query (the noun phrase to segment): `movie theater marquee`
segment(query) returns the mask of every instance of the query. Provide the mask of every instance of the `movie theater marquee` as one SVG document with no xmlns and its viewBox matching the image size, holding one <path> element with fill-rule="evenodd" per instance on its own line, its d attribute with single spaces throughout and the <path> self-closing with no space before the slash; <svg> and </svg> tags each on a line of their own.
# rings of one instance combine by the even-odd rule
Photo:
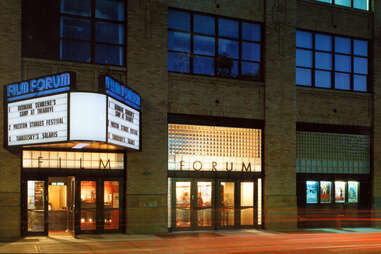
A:
<svg viewBox="0 0 381 254">
<path fill-rule="evenodd" d="M 6 103 L 5 126 L 6 139 L 5 146 L 10 147 L 39 144 L 78 141 L 92 141 L 109 143 L 135 150 L 140 150 L 141 143 L 140 104 L 140 95 L 119 82 L 108 76 L 102 76 L 100 79 L 103 93 L 81 92 L 70 91 L 75 83 L 75 73 L 67 72 L 10 84 L 4 87 L 4 99 Z M 97 135 L 87 135 L 96 131 Z M 105 103 L 99 103 L 100 98 Z M 94 110 L 95 106 L 99 108 Z"/>
</svg>

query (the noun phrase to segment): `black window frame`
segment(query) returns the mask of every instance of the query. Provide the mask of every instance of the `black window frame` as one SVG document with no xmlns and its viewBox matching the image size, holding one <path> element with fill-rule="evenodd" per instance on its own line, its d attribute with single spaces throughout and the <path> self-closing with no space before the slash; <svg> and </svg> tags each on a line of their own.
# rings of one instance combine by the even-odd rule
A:
<svg viewBox="0 0 381 254">
<path fill-rule="evenodd" d="M 338 34 L 334 34 L 314 31 L 302 29 L 296 29 L 296 31 L 311 33 L 312 37 L 312 47 L 310 48 L 301 47 L 296 45 L 296 50 L 304 50 L 312 52 L 312 68 L 302 66 L 298 66 L 295 62 L 295 70 L 299 69 L 310 70 L 311 72 L 311 85 L 295 84 L 299 87 L 314 88 L 342 91 L 347 91 L 359 93 L 367 93 L 372 92 L 371 75 L 372 77 L 371 58 L 371 41 L 367 39 L 342 35 Z M 351 68 L 350 72 L 341 71 L 335 70 L 335 55 L 345 56 L 349 56 L 351 60 L 350 61 Z M 327 87 L 316 86 L 315 71 L 327 71 L 331 72 L 330 76 L 331 82 L 331 87 L 327 88 Z M 345 38 L 350 40 L 351 46 L 351 54 L 346 53 L 336 52 L 335 49 L 335 37 Z M 316 66 L 316 53 L 323 53 L 330 54 L 331 58 L 331 68 L 330 70 L 318 68 Z M 323 35 L 331 37 L 331 51 L 316 49 L 315 43 L 317 34 Z M 349 89 L 344 89 L 336 88 L 335 83 L 335 73 L 350 74 L 350 85 Z M 354 59 L 357 58 L 363 58 L 367 59 L 367 74 L 357 73 L 354 72 Z M 354 54 L 354 40 L 367 41 L 367 56 L 363 56 Z M 366 91 L 354 90 L 354 75 L 366 77 Z"/>
<path fill-rule="evenodd" d="M 372 7 L 371 0 L 365 0 L 368 1 L 368 10 L 355 7 L 354 6 L 354 0 L 350 0 L 351 4 L 350 5 L 352 6 L 347 6 L 340 4 L 336 4 L 336 0 L 331 0 L 331 3 L 319 1 L 320 0 L 315 0 L 315 1 L 320 3 L 327 4 L 335 6 L 338 6 L 346 8 L 351 8 L 357 10 L 363 11 L 370 12 Z"/>
<path fill-rule="evenodd" d="M 168 32 L 178 32 L 190 34 L 190 47 L 189 52 L 170 50 L 168 47 L 168 53 L 179 53 L 187 56 L 189 60 L 189 71 L 175 71 L 168 68 L 168 72 L 178 73 L 211 77 L 217 77 L 255 81 L 264 81 L 264 27 L 263 23 L 217 15 L 193 11 L 170 7 L 168 11 L 172 10 L 187 13 L 190 15 L 190 27 L 189 31 L 170 28 L 168 24 Z M 238 42 L 238 58 L 232 60 L 237 62 L 237 76 L 221 74 L 218 73 L 217 58 L 219 57 L 218 53 L 219 47 L 219 39 L 224 39 Z M 194 36 L 202 36 L 212 38 L 214 39 L 214 56 L 204 55 L 194 53 Z M 194 15 L 206 16 L 214 19 L 214 26 L 215 33 L 212 35 L 204 33 L 200 33 L 194 32 Z M 214 62 L 214 73 L 211 75 L 206 74 L 194 73 L 194 56 L 207 57 L 213 58 Z M 219 35 L 218 32 L 219 27 L 218 22 L 219 19 L 232 20 L 230 21 L 238 22 L 238 38 L 233 38 Z M 244 42 L 259 45 L 260 47 L 260 57 L 259 61 L 245 60 L 242 56 L 242 45 Z M 242 23 L 255 24 L 260 26 L 260 41 L 249 40 L 242 39 Z M 257 75 L 242 74 L 242 62 L 254 63 L 259 65 L 259 70 Z"/>
<path fill-rule="evenodd" d="M 77 62 L 84 63 L 101 65 L 114 66 L 125 67 L 127 62 L 127 0 L 116 0 L 115 1 L 124 3 L 124 20 L 120 21 L 96 17 L 96 0 L 90 0 L 91 6 L 91 16 L 85 16 L 63 13 L 61 9 L 62 3 L 63 0 L 60 0 L 59 7 L 59 18 L 58 25 L 59 23 L 58 44 L 58 60 L 61 61 Z M 81 20 L 86 20 L 90 21 L 91 32 L 90 40 L 86 40 L 71 38 L 66 38 L 62 35 L 61 37 L 62 18 L 64 17 L 71 18 Z M 124 32 L 124 43 L 122 44 L 106 42 L 96 42 L 96 24 L 100 22 L 115 24 L 123 26 Z M 62 51 L 62 41 L 82 42 L 90 44 L 90 61 L 84 61 L 72 59 L 68 60 L 63 58 Z M 110 46 L 123 49 L 122 57 L 123 57 L 121 65 L 117 64 L 99 63 L 95 61 L 95 48 L 97 45 L 106 46 Z"/>
</svg>

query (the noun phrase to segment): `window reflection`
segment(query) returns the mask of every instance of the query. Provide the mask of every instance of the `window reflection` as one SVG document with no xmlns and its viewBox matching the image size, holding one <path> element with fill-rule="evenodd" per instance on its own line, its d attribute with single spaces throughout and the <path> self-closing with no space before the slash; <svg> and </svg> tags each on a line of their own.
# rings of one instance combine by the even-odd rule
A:
<svg viewBox="0 0 381 254">
<path fill-rule="evenodd" d="M 124 22 L 125 20 L 124 1 L 110 0 L 98 0 L 94 1 L 86 0 L 81 1 L 73 0 L 62 0 L 60 11 L 61 16 L 60 35 L 60 59 L 64 60 L 86 62 L 116 65 L 124 65 L 125 26 Z M 112 56 L 107 57 L 105 51 Z M 78 39 L 82 39 L 79 43 Z M 98 19 L 102 19 L 102 22 Z"/>
<path fill-rule="evenodd" d="M 188 12 L 169 9 L 168 15 L 168 70 L 178 72 L 190 72 L 195 74 L 208 75 L 215 75 L 223 77 L 236 77 L 244 79 L 260 79 L 261 75 L 261 60 L 262 56 L 261 33 L 261 25 L 237 20 L 221 18 L 210 15 L 204 15 Z M 193 58 L 193 65 L 190 69 L 188 64 L 192 63 Z M 189 26 L 192 19 L 193 21 L 193 26 Z M 189 53 L 182 55 L 178 53 Z"/>
<path fill-rule="evenodd" d="M 45 207 L 44 200 L 44 181 L 27 181 L 27 207 L 28 211 L 27 215 L 28 225 L 28 232 L 44 232 L 44 227 L 45 220 L 44 211 Z"/>
<path fill-rule="evenodd" d="M 333 88 L 343 90 L 367 91 L 368 59 L 368 42 L 364 40 L 359 40 L 346 37 L 323 34 L 297 30 L 296 35 L 296 85 L 309 86 L 324 88 Z M 312 74 L 315 74 L 315 78 L 312 80 Z M 315 43 L 312 42 L 314 38 Z"/>
</svg>

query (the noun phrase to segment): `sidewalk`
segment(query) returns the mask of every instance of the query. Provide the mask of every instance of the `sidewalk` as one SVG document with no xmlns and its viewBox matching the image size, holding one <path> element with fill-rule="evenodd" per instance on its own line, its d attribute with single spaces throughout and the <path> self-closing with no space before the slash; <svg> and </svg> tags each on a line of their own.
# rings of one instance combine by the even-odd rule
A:
<svg viewBox="0 0 381 254">
<path fill-rule="evenodd" d="M 250 229 L 244 230 L 224 230 L 212 231 L 178 232 L 156 235 L 111 234 L 89 235 L 80 235 L 76 238 L 61 235 L 37 237 L 26 237 L 13 242 L 0 242 L 0 253 L 84 253 L 88 254 L 99 253 L 105 254 L 116 253 L 132 253 L 141 254 L 154 253 L 193 254 L 230 253 L 291 253 L 296 254 L 337 253 L 356 254 L 381 253 L 381 229 L 371 228 L 351 228 L 333 229 L 323 228 L 321 229 L 309 229 L 297 232 L 284 233 Z"/>
</svg>

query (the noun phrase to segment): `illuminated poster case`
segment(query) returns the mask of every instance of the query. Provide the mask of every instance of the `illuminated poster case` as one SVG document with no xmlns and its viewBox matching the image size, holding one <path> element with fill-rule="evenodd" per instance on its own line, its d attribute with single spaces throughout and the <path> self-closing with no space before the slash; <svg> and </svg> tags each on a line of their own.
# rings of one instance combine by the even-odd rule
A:
<svg viewBox="0 0 381 254">
<path fill-rule="evenodd" d="M 360 181 L 320 181 L 308 180 L 305 181 L 306 191 L 306 204 L 319 204 L 323 205 L 336 204 L 355 204 L 359 203 L 359 195 Z"/>
<path fill-rule="evenodd" d="M 15 146 L 62 142 L 68 142 L 68 93 L 75 83 L 75 73 L 68 72 L 55 74 L 23 81 L 6 85 L 4 88 L 4 107 L 6 110 L 4 121 L 5 131 L 5 146 Z"/>
</svg>

